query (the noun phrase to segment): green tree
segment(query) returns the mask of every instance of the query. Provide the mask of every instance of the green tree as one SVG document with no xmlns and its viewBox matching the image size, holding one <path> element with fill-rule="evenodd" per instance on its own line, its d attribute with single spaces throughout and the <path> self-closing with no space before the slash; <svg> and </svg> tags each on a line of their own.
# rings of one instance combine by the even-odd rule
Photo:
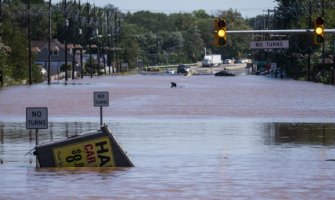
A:
<svg viewBox="0 0 335 200">
<path fill-rule="evenodd" d="M 140 11 L 130 15 L 128 15 L 126 21 L 127 19 L 127 23 L 135 24 L 135 25 L 139 26 L 143 26 L 149 31 L 155 32 L 156 33 L 161 31 L 168 30 L 168 31 L 173 29 L 173 27 L 169 20 L 169 16 L 163 13 L 152 13 L 148 11 Z"/>
<path fill-rule="evenodd" d="M 275 0 L 278 4 L 278 8 L 273 16 L 274 25 L 280 29 L 302 29 L 313 28 L 313 24 L 316 18 L 321 15 L 324 11 L 325 28 L 329 28 L 335 26 L 335 18 L 334 16 L 335 12 L 333 8 L 333 0 L 324 0 L 323 12 L 322 11 L 322 5 L 320 1 L 315 0 L 309 1 L 311 0 L 292 1 L 288 0 Z M 312 53 L 310 75 L 311 80 L 319 82 L 330 83 L 332 79 L 328 77 L 334 76 L 332 70 L 327 63 L 322 64 L 322 51 L 323 45 L 314 45 L 311 32 L 304 34 L 293 34 L 289 36 L 290 44 L 290 48 L 287 53 L 291 55 L 293 59 L 297 59 L 295 55 L 303 55 L 302 58 L 298 58 L 299 62 L 293 63 L 293 67 L 287 68 L 288 74 L 294 74 L 295 77 L 301 79 L 307 79 L 307 68 L 308 50 L 310 49 Z M 333 47 L 334 35 L 326 33 L 324 45 L 325 49 L 325 58 L 326 58 L 333 54 Z M 310 14 L 312 21 L 310 28 L 309 26 L 309 20 Z M 313 12 L 309 14 L 309 8 L 310 4 Z M 288 66 L 288 62 L 282 64 Z M 299 68 L 295 70 L 295 65 Z"/>
<path fill-rule="evenodd" d="M 137 62 L 139 55 L 139 49 L 140 51 L 137 41 L 137 36 L 136 38 L 137 29 L 138 29 L 136 25 L 132 24 L 123 24 L 121 30 L 121 34 L 122 36 L 121 43 L 120 45 L 124 54 L 124 62 L 127 62 L 131 69 L 137 67 Z"/>
<path fill-rule="evenodd" d="M 204 45 L 203 41 L 201 37 L 200 31 L 198 30 L 197 26 L 194 26 L 185 31 L 182 32 L 184 38 L 186 38 L 185 40 L 184 49 L 186 53 L 187 57 L 187 61 L 194 62 L 198 61 L 196 60 L 201 60 L 201 56 L 203 55 Z"/>
<path fill-rule="evenodd" d="M 0 75 L 2 76 L 1 79 L 2 82 L 0 84 L 1 84 L 0 87 L 2 87 L 5 83 L 6 82 L 5 77 L 9 77 L 8 76 L 10 73 L 10 69 L 7 64 L 8 54 L 10 53 L 10 49 L 9 47 L 4 45 L 0 39 Z"/>
</svg>

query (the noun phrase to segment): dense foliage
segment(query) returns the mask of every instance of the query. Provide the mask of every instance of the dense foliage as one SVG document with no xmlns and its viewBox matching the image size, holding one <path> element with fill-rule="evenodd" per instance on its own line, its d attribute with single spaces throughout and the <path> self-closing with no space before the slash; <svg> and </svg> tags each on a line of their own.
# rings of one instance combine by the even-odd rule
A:
<svg viewBox="0 0 335 200">
<path fill-rule="evenodd" d="M 303 33 L 299 34 L 287 34 L 282 39 L 289 39 L 290 48 L 286 50 L 268 52 L 267 59 L 275 61 L 279 66 L 283 68 L 288 75 L 294 78 L 302 80 L 309 80 L 317 82 L 330 83 L 334 84 L 334 69 L 332 60 L 334 52 L 334 40 L 335 38 L 333 33 L 325 33 L 325 40 L 324 44 L 313 44 L 313 33 Z M 313 29 L 315 20 L 319 16 L 323 16 L 326 29 L 332 29 L 335 24 L 335 4 L 333 0 L 276 0 L 278 6 L 275 10 L 271 10 L 268 15 L 258 17 L 251 19 L 254 29 Z M 264 58 L 264 52 L 254 52 L 259 57 Z M 272 39 L 279 39 L 277 38 L 269 38 Z M 310 60 L 310 66 L 308 64 Z"/>
<path fill-rule="evenodd" d="M 205 53 L 221 54 L 223 58 L 233 58 L 252 57 L 256 60 L 263 60 L 267 62 L 276 62 L 279 67 L 283 68 L 288 75 L 300 79 L 307 79 L 329 83 L 332 76 L 332 69 L 329 56 L 333 54 L 333 44 L 334 36 L 327 33 L 324 48 L 327 62 L 320 62 L 321 58 L 323 45 L 312 45 L 312 34 L 289 34 L 282 39 L 290 40 L 290 48 L 285 50 L 268 52 L 260 51 L 252 51 L 249 47 L 250 40 L 259 40 L 276 39 L 264 34 L 260 38 L 255 35 L 249 36 L 228 34 L 228 40 L 225 48 L 218 48 L 213 45 L 214 18 L 221 16 L 226 18 L 229 30 L 266 29 L 303 29 L 312 28 L 309 24 L 309 0 L 276 0 L 278 7 L 270 12 L 247 20 L 237 10 L 218 10 L 216 15 L 210 15 L 203 10 L 197 10 L 190 13 L 176 13 L 168 14 L 143 11 L 132 13 L 123 13 L 111 4 L 102 8 L 86 3 L 68 0 L 52 5 L 51 12 L 52 25 L 51 23 L 52 37 L 62 41 L 66 40 L 70 43 L 79 43 L 85 47 L 89 44 L 96 31 L 102 36 L 98 42 L 104 47 L 111 47 L 112 51 L 107 50 L 109 63 L 122 62 L 128 63 L 130 69 L 134 69 L 140 66 L 139 63 L 146 65 L 158 65 L 188 63 L 192 63 L 202 60 Z M 28 0 L 2 0 L 2 19 L 0 49 L 0 72 L 3 72 L 6 82 L 26 80 L 28 76 L 28 38 L 27 19 L 30 14 L 32 25 L 31 39 L 48 41 L 48 3 L 43 0 L 30 0 L 32 9 L 28 13 L 27 6 Z M 324 16 L 327 28 L 335 25 L 335 6 L 333 0 L 324 0 Z M 312 21 L 318 16 L 322 15 L 322 6 L 319 0 L 311 0 L 312 13 L 311 17 Z M 41 81 L 41 76 L 37 66 L 33 66 L 34 75 L 34 81 Z M 307 69 L 307 53 L 311 51 L 311 69 Z M 69 26 L 64 26 L 67 19 Z"/>
<path fill-rule="evenodd" d="M 103 46 L 112 47 L 114 51 L 109 51 L 108 62 L 127 62 L 130 69 L 138 68 L 138 62 L 147 65 L 159 65 L 185 63 L 193 63 L 199 61 L 203 58 L 205 50 L 209 53 L 219 53 L 226 57 L 236 57 L 248 55 L 247 40 L 240 37 L 231 37 L 226 49 L 218 49 L 213 46 L 213 19 L 219 15 L 224 16 L 231 22 L 231 27 L 235 29 L 242 29 L 249 28 L 246 20 L 242 18 L 239 12 L 231 10 L 218 12 L 217 16 L 210 16 L 203 10 L 198 10 L 191 13 L 178 13 L 168 14 L 143 11 L 132 13 L 122 13 L 112 5 L 108 5 L 102 8 L 96 7 L 88 3 L 81 4 L 77 1 L 64 1 L 60 3 L 52 5 L 51 11 L 52 15 L 52 37 L 62 41 L 66 40 L 70 43 L 79 43 L 84 47 L 89 44 L 95 30 L 102 36 L 98 42 Z M 11 48 L 11 52 L 3 55 L 1 60 L 6 80 L 18 81 L 27 79 L 28 73 L 28 16 L 31 16 L 31 39 L 48 41 L 48 2 L 41 0 L 31 0 L 31 9 L 28 13 L 27 4 L 28 0 L 3 0 L 2 5 L 3 16 L 2 33 L 2 42 Z M 67 19 L 69 26 L 64 26 Z M 115 50 L 115 46 L 122 49 Z M 79 28 L 82 34 L 79 35 Z"/>
</svg>

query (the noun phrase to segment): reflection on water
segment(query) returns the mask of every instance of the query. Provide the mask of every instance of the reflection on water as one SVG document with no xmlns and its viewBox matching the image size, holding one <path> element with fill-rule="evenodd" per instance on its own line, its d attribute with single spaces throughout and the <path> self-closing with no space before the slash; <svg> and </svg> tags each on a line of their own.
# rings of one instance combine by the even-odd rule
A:
<svg viewBox="0 0 335 200">
<path fill-rule="evenodd" d="M 24 195 L 26 199 L 41 199 L 45 198 L 70 199 L 92 198 L 97 199 L 159 199 L 224 199 L 228 198 L 247 199 L 251 198 L 262 199 L 313 199 L 320 196 L 324 199 L 333 199 L 335 195 L 333 189 L 335 163 L 325 161 L 335 157 L 335 124 L 295 123 L 276 123 L 234 122 L 223 120 L 200 120 L 195 119 L 173 120 L 113 120 L 108 122 L 114 134 L 135 164 L 135 168 L 118 168 L 96 169 L 89 168 L 45 169 L 35 168 L 35 158 L 32 154 L 24 155 L 35 146 L 34 133 L 31 141 L 28 135 L 30 131 L 25 129 L 25 123 L 0 122 L 2 143 L 0 147 L 0 158 L 3 162 L 0 166 L 0 173 L 2 180 L 0 188 L 0 197 L 17 199 L 20 195 Z M 68 135 L 78 134 L 82 131 L 94 131 L 100 126 L 96 123 L 78 122 L 49 123 L 49 130 L 40 130 L 39 137 L 41 143 L 64 138 Z"/>
<path fill-rule="evenodd" d="M 59 122 L 49 122 L 48 129 L 40 129 L 38 132 L 39 138 L 38 138 L 41 143 L 69 137 L 80 134 L 84 132 L 95 131 L 100 127 L 97 123 L 85 122 L 86 123 L 78 122 L 70 122 L 72 123 L 66 122 L 63 123 Z M 0 122 L 0 135 L 1 143 L 8 142 L 19 142 L 30 141 L 35 142 L 35 130 L 30 130 L 26 129 L 26 124 L 17 122 L 16 123 L 4 122 Z"/>
<path fill-rule="evenodd" d="M 269 123 L 265 125 L 266 134 L 266 144 L 277 145 L 283 144 L 302 145 L 314 145 L 333 146 L 335 143 L 335 128 L 334 124 L 328 124 L 306 123 L 302 124 L 296 123 L 292 124 L 282 123 Z"/>
</svg>

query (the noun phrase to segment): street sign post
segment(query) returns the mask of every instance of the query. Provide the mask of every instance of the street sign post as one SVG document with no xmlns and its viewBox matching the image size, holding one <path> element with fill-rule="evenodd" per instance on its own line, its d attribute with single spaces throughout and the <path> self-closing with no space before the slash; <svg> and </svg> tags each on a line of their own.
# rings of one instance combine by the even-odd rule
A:
<svg viewBox="0 0 335 200">
<path fill-rule="evenodd" d="M 94 92 L 94 107 L 100 107 L 100 124 L 102 127 L 103 123 L 103 114 L 102 107 L 108 107 L 109 105 L 109 95 L 108 91 L 101 91 L 99 92 Z"/>
<path fill-rule="evenodd" d="M 26 128 L 29 129 L 35 129 L 35 135 L 36 147 L 38 144 L 38 130 L 41 129 L 48 129 L 48 108 L 46 107 L 27 107 L 26 110 Z M 36 157 L 36 167 L 38 167 L 38 162 Z"/>
<path fill-rule="evenodd" d="M 278 49 L 289 48 L 289 41 L 287 40 L 272 40 L 270 41 L 254 41 L 250 42 L 250 48 L 253 49 Z"/>
</svg>

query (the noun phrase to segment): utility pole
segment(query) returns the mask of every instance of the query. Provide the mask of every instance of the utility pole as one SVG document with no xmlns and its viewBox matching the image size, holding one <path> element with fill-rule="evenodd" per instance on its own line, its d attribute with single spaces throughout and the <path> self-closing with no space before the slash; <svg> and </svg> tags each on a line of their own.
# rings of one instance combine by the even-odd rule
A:
<svg viewBox="0 0 335 200">
<path fill-rule="evenodd" d="M 98 73 L 99 77 L 101 74 L 100 62 L 101 58 L 101 50 L 100 52 L 101 45 L 103 48 L 103 45 L 100 44 L 99 37 L 97 39 L 97 51 L 98 67 L 98 71 L 99 69 Z M 102 24 L 102 20 L 101 15 L 99 15 L 97 20 L 99 25 Z M 97 35 L 99 35 L 100 33 L 101 28 L 100 30 L 98 29 L 102 26 L 99 27 L 98 25 L 97 30 Z M 102 32 L 101 30 L 101 34 L 104 34 Z"/>
<path fill-rule="evenodd" d="M 325 60 L 324 62 L 325 58 L 325 42 L 323 42 L 322 47 L 322 71 L 323 69 L 322 73 L 323 71 L 322 75 L 323 73 L 323 79 L 325 76 Z M 324 0 L 322 0 L 322 16 L 324 19 Z"/>
<path fill-rule="evenodd" d="M 333 52 L 333 66 L 332 79 L 332 83 L 334 86 L 335 82 L 335 40 L 333 44 L 334 45 L 333 49 L 334 47 Z"/>
<path fill-rule="evenodd" d="M 90 23 L 90 5 L 87 1 L 87 21 L 88 27 L 87 34 L 90 39 L 92 33 L 92 29 Z M 93 40 L 89 39 L 89 52 L 90 52 L 89 56 L 89 60 L 90 76 L 92 79 L 93 75 L 92 60 L 92 41 Z"/>
<path fill-rule="evenodd" d="M 67 19 L 67 2 L 68 1 L 64 0 L 64 7 L 65 17 L 64 15 L 65 19 L 65 33 L 64 38 L 65 54 L 65 81 L 68 81 L 67 66 L 68 57 L 67 53 L 68 49 L 66 37 L 67 37 L 67 30 L 69 23 L 69 21 Z"/>
<path fill-rule="evenodd" d="M 117 72 L 119 72 L 118 59 L 118 54 L 117 50 L 118 42 L 118 24 L 117 22 L 118 18 L 117 13 L 115 10 L 115 15 L 114 19 L 115 27 L 114 31 L 115 33 L 115 44 L 114 42 L 115 46 L 115 60 Z"/>
<path fill-rule="evenodd" d="M 2 0 L 0 0 L 0 42 L 2 42 Z"/>
<path fill-rule="evenodd" d="M 117 33 L 118 31 L 117 37 L 118 43 L 120 46 L 121 41 L 120 43 L 121 39 L 121 21 L 119 17 L 118 19 L 118 26 Z M 121 63 L 123 59 L 122 53 L 120 47 L 119 49 L 119 65 L 118 65 L 120 69 L 121 72 Z"/>
<path fill-rule="evenodd" d="M 28 0 L 28 48 L 29 56 L 28 54 L 29 64 L 29 85 L 33 84 L 32 83 L 32 65 L 31 60 L 32 56 L 31 47 L 31 20 L 30 11 L 31 13 L 30 8 L 30 0 Z"/>
<path fill-rule="evenodd" d="M 307 80 L 310 81 L 310 76 L 311 60 L 311 48 L 310 46 L 312 45 L 309 45 L 308 50 L 308 67 L 307 76 Z M 310 0 L 309 5 L 309 18 L 308 27 L 309 25 L 308 29 L 311 29 L 312 27 L 312 4 Z M 310 44 L 312 43 L 312 39 L 310 39 Z M 311 38 L 310 34 L 308 34 L 309 38 Z"/>
<path fill-rule="evenodd" d="M 109 74 L 111 74 L 111 68 L 110 70 L 111 66 L 111 36 L 112 36 L 110 28 L 110 13 L 107 9 L 107 32 L 108 46 L 107 59 L 107 63 L 109 71 Z"/>
<path fill-rule="evenodd" d="M 114 49 L 115 45 L 114 37 L 115 33 L 115 26 L 113 30 L 113 26 L 112 17 L 113 13 L 112 12 L 110 17 L 111 17 L 110 21 L 111 19 L 110 26 L 110 32 L 111 36 L 110 34 L 111 47 L 110 45 L 111 49 L 111 60 L 112 72 L 114 75 L 115 71 L 114 61 L 115 53 L 115 47 Z M 116 12 L 115 9 L 114 12 Z"/>
<path fill-rule="evenodd" d="M 106 74 L 106 57 L 105 59 L 106 55 L 106 46 L 104 44 L 105 42 L 100 43 L 103 45 L 101 45 L 102 47 L 103 63 L 104 71 L 103 69 L 105 76 Z M 103 21 L 102 16 L 100 16 L 100 20 L 101 24 L 103 24 L 107 21 L 105 21 L 106 19 L 106 17 Z M 102 28 L 103 31 L 102 34 L 106 34 L 106 29 L 104 29 Z M 104 15 L 106 15 L 106 11 L 104 11 Z"/>
<path fill-rule="evenodd" d="M 75 62 L 76 46 L 76 21 L 79 19 L 73 19 L 73 43 L 72 58 L 72 71 L 71 69 L 72 73 L 72 80 L 76 79 L 75 78 Z M 74 1 L 74 4 L 76 4 L 76 1 Z"/>
<path fill-rule="evenodd" d="M 98 72 L 99 77 L 101 74 L 100 69 L 101 71 L 100 66 L 100 43 L 98 38 L 96 42 L 97 46 L 97 53 L 96 51 L 97 58 L 97 62 L 98 68 L 97 66 Z M 96 32 L 98 33 L 97 36 L 99 33 L 99 31 Z M 96 30 L 98 30 L 97 28 Z"/>
<path fill-rule="evenodd" d="M 83 78 L 83 68 L 84 70 L 83 61 L 83 49 L 81 45 L 82 41 L 82 36 L 83 32 L 82 27 L 81 16 L 82 18 L 81 11 L 81 1 L 79 0 L 79 4 L 78 7 L 79 5 L 80 20 L 79 19 L 80 23 L 80 29 L 78 31 L 80 32 L 78 33 L 80 38 L 79 40 L 80 42 L 79 41 L 80 49 L 80 77 Z"/>
<path fill-rule="evenodd" d="M 48 15 L 48 22 L 49 26 L 48 31 L 49 36 L 48 37 L 48 85 L 50 85 L 51 81 L 51 73 L 50 75 L 51 71 L 51 0 L 49 0 Z"/>
<path fill-rule="evenodd" d="M 0 43 L 2 43 L 2 0 L 0 0 Z M 3 87 L 3 75 L 4 77 L 2 69 L 0 67 L 0 87 Z"/>
</svg>

